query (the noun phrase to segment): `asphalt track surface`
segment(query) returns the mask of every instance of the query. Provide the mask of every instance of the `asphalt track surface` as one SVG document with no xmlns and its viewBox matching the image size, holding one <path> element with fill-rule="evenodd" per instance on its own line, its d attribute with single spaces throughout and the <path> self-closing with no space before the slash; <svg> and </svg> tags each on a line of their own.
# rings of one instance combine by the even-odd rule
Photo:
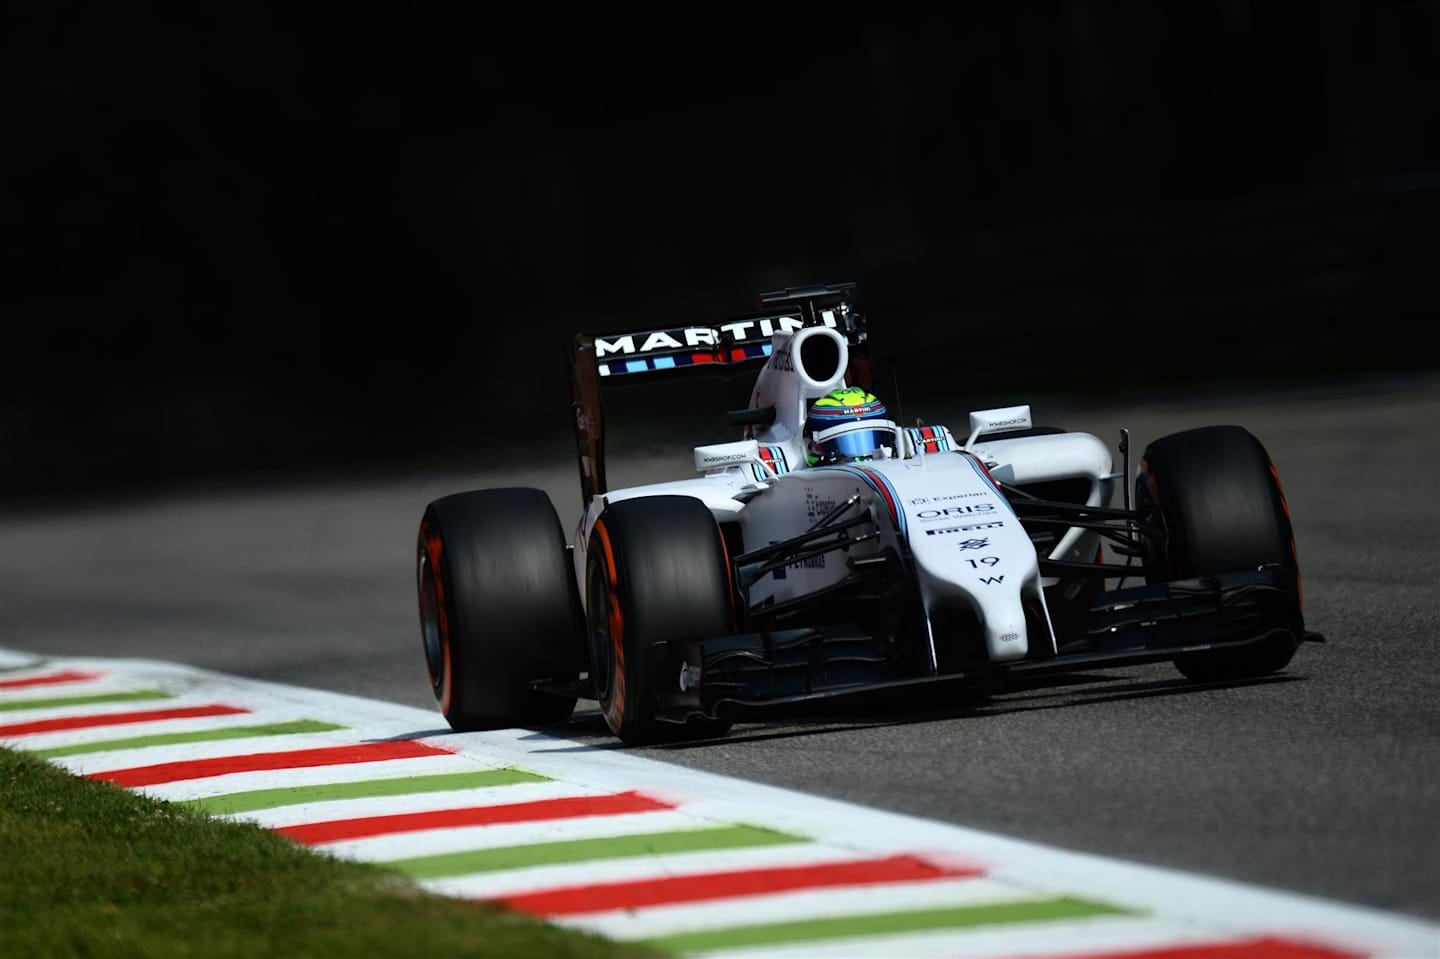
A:
<svg viewBox="0 0 1440 959">
<path fill-rule="evenodd" d="M 1079 850 L 1345 901 L 1434 920 L 1440 917 L 1440 403 L 1440 374 L 1428 372 L 1318 386 L 1262 387 L 1123 405 L 1088 405 L 1058 397 L 1034 399 L 1037 422 L 1093 432 L 1111 444 L 1128 426 L 1136 456 L 1148 439 L 1191 426 L 1239 422 L 1260 436 L 1278 466 L 1294 517 L 1309 625 L 1329 642 L 1304 647 L 1283 675 L 1245 684 L 1194 686 L 1167 665 L 1091 671 L 1062 681 L 937 700 L 916 698 L 859 712 L 739 725 L 722 741 L 633 750 L 650 758 Z M 433 708 L 420 651 L 413 579 L 414 535 L 426 502 L 448 492 L 494 485 L 535 485 L 549 490 L 568 530 L 580 513 L 575 463 L 562 444 L 505 469 L 417 467 L 408 474 L 200 489 L 158 497 L 0 514 L 0 646 L 43 654 L 157 658 L 253 677 Z M 647 442 L 611 449 L 611 486 L 686 476 L 689 437 L 677 436 L 666 454 Z M 601 747 L 620 748 L 588 702 L 559 734 Z M 906 417 L 964 425 L 964 401 L 905 410 Z"/>
</svg>

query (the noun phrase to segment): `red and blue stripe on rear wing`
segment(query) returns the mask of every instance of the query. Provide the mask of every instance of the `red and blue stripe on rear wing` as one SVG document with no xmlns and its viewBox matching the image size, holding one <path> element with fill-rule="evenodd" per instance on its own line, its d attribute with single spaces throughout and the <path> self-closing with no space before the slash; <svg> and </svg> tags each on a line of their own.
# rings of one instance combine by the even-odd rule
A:
<svg viewBox="0 0 1440 959">
<path fill-rule="evenodd" d="M 737 345 L 722 345 L 718 340 L 711 344 L 690 346 L 687 341 L 696 334 L 713 335 L 717 331 L 712 328 L 687 328 L 682 330 L 654 331 L 639 335 L 627 334 L 616 337 L 594 337 L 598 374 L 602 377 L 616 376 L 710 364 L 732 365 L 770 356 L 772 346 L 768 334 L 763 342 L 741 343 Z"/>
<path fill-rule="evenodd" d="M 759 304 L 766 312 L 734 318 L 712 326 L 681 326 L 581 337 L 592 344 L 599 377 L 619 376 L 703 365 L 735 365 L 770 356 L 772 336 L 780 332 L 796 332 L 808 326 L 825 325 L 863 338 L 864 323 L 856 299 L 856 284 L 848 283 L 787 289 L 760 294 Z"/>
</svg>

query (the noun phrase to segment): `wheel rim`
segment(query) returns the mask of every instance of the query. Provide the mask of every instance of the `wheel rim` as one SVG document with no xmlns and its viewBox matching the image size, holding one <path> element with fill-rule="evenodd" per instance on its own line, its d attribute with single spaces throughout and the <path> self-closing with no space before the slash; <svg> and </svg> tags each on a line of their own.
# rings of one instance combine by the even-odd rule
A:
<svg viewBox="0 0 1440 959">
<path fill-rule="evenodd" d="M 433 686 L 438 689 L 441 683 L 444 660 L 443 641 L 438 594 L 434 570 L 427 551 L 423 548 L 419 552 L 418 561 L 419 597 L 422 637 L 427 668 Z"/>
<path fill-rule="evenodd" d="M 598 700 L 603 703 L 608 699 L 613 681 L 613 664 L 608 585 L 602 570 L 592 566 L 587 583 L 587 616 L 592 668 L 592 680 Z"/>
</svg>

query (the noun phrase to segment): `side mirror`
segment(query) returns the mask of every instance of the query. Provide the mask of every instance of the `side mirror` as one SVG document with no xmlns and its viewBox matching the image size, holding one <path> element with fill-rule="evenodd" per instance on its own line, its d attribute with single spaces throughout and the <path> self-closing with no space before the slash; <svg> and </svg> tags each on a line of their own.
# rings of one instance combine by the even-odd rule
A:
<svg viewBox="0 0 1440 959">
<path fill-rule="evenodd" d="M 1024 404 L 1016 406 L 975 411 L 971 412 L 969 416 L 970 433 L 965 443 L 965 449 L 971 447 L 981 433 L 1003 432 L 1028 429 L 1033 426 L 1030 405 Z"/>
<path fill-rule="evenodd" d="M 746 440 L 694 447 L 694 463 L 697 471 L 703 473 L 718 469 L 759 461 L 759 444 L 756 439 Z"/>
</svg>

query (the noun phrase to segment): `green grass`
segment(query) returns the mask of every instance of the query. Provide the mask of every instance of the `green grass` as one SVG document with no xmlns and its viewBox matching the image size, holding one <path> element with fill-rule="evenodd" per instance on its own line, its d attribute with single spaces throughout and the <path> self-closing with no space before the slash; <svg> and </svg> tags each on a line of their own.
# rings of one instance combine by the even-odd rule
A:
<svg viewBox="0 0 1440 959">
<path fill-rule="evenodd" d="M 400 955 L 420 957 L 531 956 L 613 959 L 665 955 L 566 931 L 486 905 L 426 893 L 400 872 L 342 860 L 309 850 L 259 826 L 211 818 L 184 805 L 159 801 L 108 784 L 77 777 L 25 753 L 0 748 L 0 957 L 202 957 L 212 959 L 234 956 L 343 957 Z"/>
</svg>

